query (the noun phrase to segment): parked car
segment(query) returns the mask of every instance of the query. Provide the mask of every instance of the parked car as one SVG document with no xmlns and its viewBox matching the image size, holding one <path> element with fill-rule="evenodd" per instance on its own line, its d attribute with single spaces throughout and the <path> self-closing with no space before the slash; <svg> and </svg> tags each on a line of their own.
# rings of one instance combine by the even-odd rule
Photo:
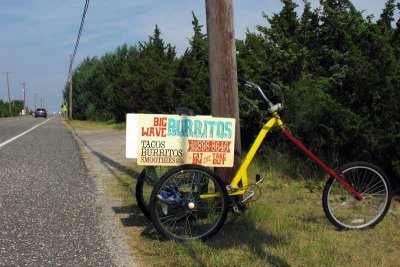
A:
<svg viewBox="0 0 400 267">
<path fill-rule="evenodd" d="M 36 109 L 36 110 L 34 114 L 35 118 L 40 117 L 48 118 L 47 117 L 47 113 L 46 109 L 40 108 Z"/>
</svg>

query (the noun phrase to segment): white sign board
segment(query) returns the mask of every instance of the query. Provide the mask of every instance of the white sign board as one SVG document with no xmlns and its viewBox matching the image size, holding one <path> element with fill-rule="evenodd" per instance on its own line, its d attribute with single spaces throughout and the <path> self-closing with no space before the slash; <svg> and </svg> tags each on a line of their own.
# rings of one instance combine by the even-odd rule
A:
<svg viewBox="0 0 400 267">
<path fill-rule="evenodd" d="M 151 114 L 128 114 L 127 119 L 126 142 L 126 157 L 137 159 L 137 165 L 160 166 L 175 166 L 185 164 L 196 164 L 205 166 L 224 167 L 232 167 L 234 158 L 234 148 L 235 120 L 228 118 L 214 118 L 210 116 L 187 116 L 173 115 Z"/>
</svg>

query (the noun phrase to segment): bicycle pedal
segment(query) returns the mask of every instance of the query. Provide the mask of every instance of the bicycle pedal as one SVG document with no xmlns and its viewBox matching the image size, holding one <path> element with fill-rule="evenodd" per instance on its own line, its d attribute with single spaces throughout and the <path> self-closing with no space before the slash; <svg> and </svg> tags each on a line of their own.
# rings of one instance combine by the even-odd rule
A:
<svg viewBox="0 0 400 267">
<path fill-rule="evenodd" d="M 243 195 L 243 198 L 241 202 L 244 203 L 249 200 L 255 195 L 255 191 L 253 190 L 251 190 L 247 192 Z"/>
<path fill-rule="evenodd" d="M 244 212 L 247 208 L 245 204 L 245 203 L 242 202 L 238 202 L 232 205 L 232 211 L 237 214 L 240 214 Z"/>
<path fill-rule="evenodd" d="M 234 187 L 230 185 L 226 185 L 226 188 L 228 192 L 234 192 L 239 190 L 240 188 L 237 186 Z"/>
<path fill-rule="evenodd" d="M 237 206 L 233 206 L 232 209 L 234 213 L 239 214 L 241 213 L 238 207 Z"/>
<path fill-rule="evenodd" d="M 264 177 L 260 174 L 256 174 L 256 184 L 258 184 L 263 183 Z"/>
</svg>

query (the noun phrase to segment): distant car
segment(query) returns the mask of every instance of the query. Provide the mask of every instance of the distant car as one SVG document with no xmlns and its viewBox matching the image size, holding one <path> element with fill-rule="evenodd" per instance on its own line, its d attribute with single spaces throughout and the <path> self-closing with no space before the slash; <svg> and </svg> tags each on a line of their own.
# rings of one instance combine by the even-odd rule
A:
<svg viewBox="0 0 400 267">
<path fill-rule="evenodd" d="M 47 117 L 47 113 L 46 109 L 39 108 L 37 109 L 36 110 L 34 114 L 35 118 L 40 117 L 48 118 Z"/>
</svg>

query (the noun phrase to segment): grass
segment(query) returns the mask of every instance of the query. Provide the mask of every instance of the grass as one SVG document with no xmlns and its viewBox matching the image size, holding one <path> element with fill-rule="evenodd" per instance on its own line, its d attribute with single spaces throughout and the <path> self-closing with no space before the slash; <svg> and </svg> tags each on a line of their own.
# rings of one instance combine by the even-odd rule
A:
<svg viewBox="0 0 400 267">
<path fill-rule="evenodd" d="M 400 255 L 400 204 L 397 200 L 392 203 L 392 209 L 381 223 L 371 230 L 361 231 L 337 231 L 328 221 L 323 212 L 321 202 L 323 179 L 317 180 L 309 178 L 309 173 L 322 177 L 319 172 L 300 162 L 290 162 L 284 156 L 270 152 L 269 159 L 258 157 L 249 169 L 249 177 L 255 177 L 256 172 L 265 175 L 265 182 L 261 185 L 262 193 L 258 200 L 249 204 L 249 209 L 240 215 L 229 214 L 228 219 L 218 234 L 206 242 L 188 242 L 182 243 L 164 240 L 156 233 L 150 222 L 146 220 L 137 207 L 134 192 L 136 176 L 128 175 L 124 172 L 118 173 L 107 185 L 106 194 L 120 199 L 121 207 L 116 207 L 116 212 L 128 237 L 128 242 L 138 260 L 138 266 L 399 266 L 398 255 Z M 98 124 L 85 126 L 86 122 L 73 127 L 80 129 L 104 127 Z M 142 168 L 125 162 L 125 167 L 139 173 Z"/>
<path fill-rule="evenodd" d="M 89 121 L 71 120 L 73 121 L 66 120 L 67 123 L 72 127 L 76 129 L 88 131 L 105 130 L 122 130 L 126 129 L 124 124 L 117 123 L 110 121 L 111 122 L 93 121 Z"/>
</svg>

